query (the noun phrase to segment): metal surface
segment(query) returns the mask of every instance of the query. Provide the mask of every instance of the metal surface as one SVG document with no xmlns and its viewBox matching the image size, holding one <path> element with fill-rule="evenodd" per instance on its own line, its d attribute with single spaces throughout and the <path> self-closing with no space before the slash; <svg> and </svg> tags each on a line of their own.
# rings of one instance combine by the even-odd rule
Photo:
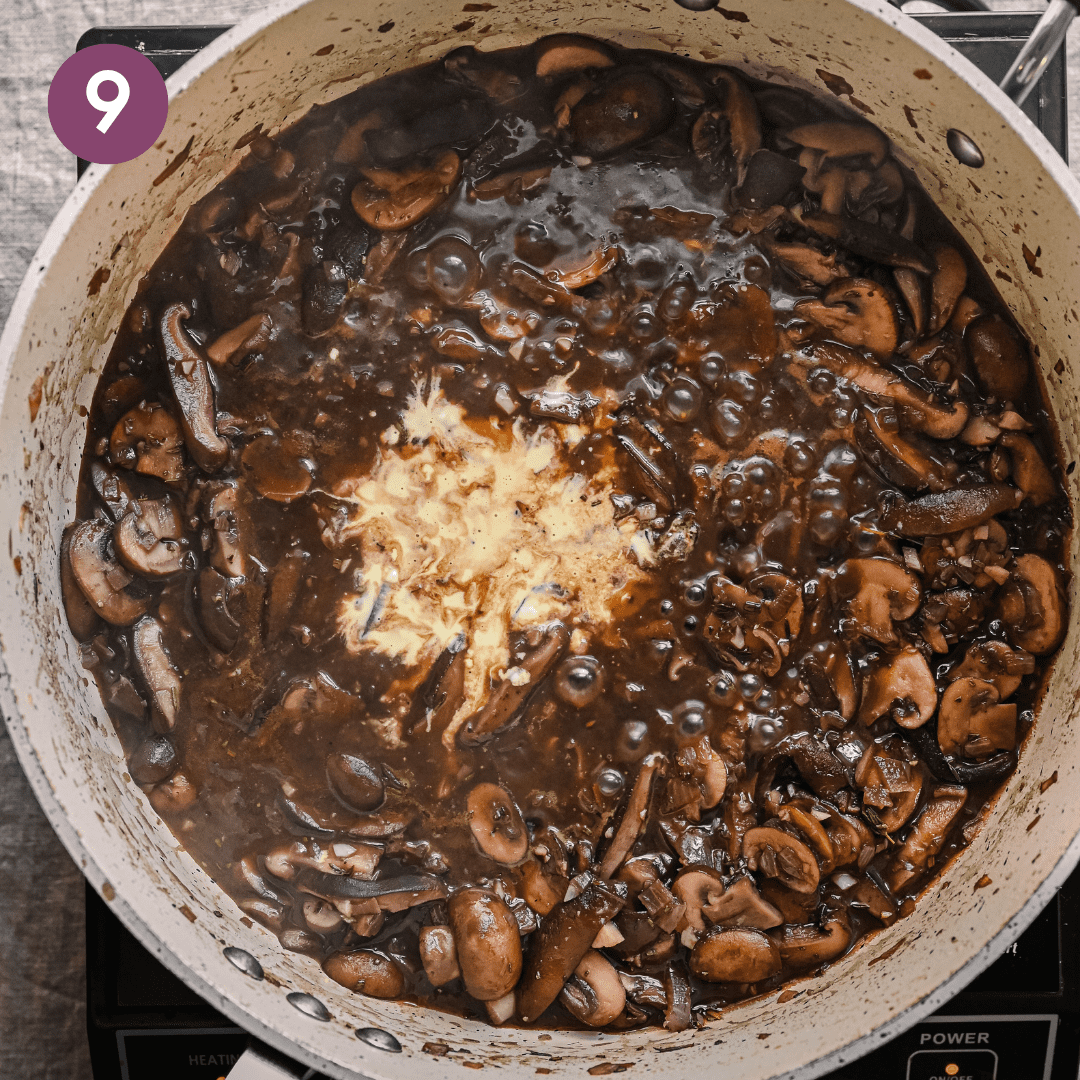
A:
<svg viewBox="0 0 1080 1080">
<path fill-rule="evenodd" d="M 278 1053 L 261 1044 L 253 1043 L 244 1052 L 228 1074 L 229 1080 L 311 1080 L 315 1073 L 314 1069 L 298 1066 Z"/>
<path fill-rule="evenodd" d="M 615 1073 L 670 1079 L 721 1068 L 729 1080 L 816 1076 L 853 1060 L 935 1010 L 999 956 L 1049 900 L 1080 856 L 1080 711 L 1071 674 L 1080 668 L 1080 633 L 1074 624 L 1019 766 L 978 837 L 927 891 L 913 912 L 816 977 L 800 981 L 796 998 L 753 1000 L 692 1032 L 573 1033 L 499 1029 L 399 1003 L 353 996 L 329 981 L 310 957 L 283 951 L 267 931 L 241 922 L 241 913 L 181 849 L 125 774 L 120 748 L 63 623 L 56 563 L 57 539 L 71 509 L 88 405 L 120 312 L 188 207 L 241 158 L 236 145 L 257 123 L 270 132 L 361 82 L 471 43 L 501 48 L 571 25 L 603 38 L 736 64 L 755 75 L 809 88 L 846 86 L 842 99 L 873 115 L 986 265 L 1032 340 L 1069 463 L 1080 456 L 1080 379 L 1072 364 L 1076 297 L 1080 292 L 1080 187 L 1021 111 L 965 59 L 881 0 L 842 0 L 814 7 L 814 26 L 797 24 L 787 0 L 758 0 L 745 11 L 688 12 L 674 4 L 608 6 L 605 0 L 525 0 L 462 20 L 460 3 L 375 0 L 361 6 L 339 0 L 282 1 L 214 41 L 170 80 L 171 113 L 159 147 L 126 165 L 90 168 L 50 231 L 21 289 L 0 346 L 4 396 L 0 422 L 0 520 L 9 535 L 9 560 L 0 560 L 0 632 L 5 670 L 0 699 L 17 752 L 48 817 L 93 884 L 142 943 L 213 1005 L 269 1043 L 334 1078 L 472 1077 L 476 1065 L 501 1068 L 505 1077 Z M 976 187 L 945 146 L 950 127 L 968 133 L 987 158 Z M 268 978 L 255 982 L 225 959 L 225 946 L 240 947 L 260 961 Z M 380 1027 L 401 1041 L 402 1053 L 387 1055 L 355 1037 L 361 1027 Z M 321 1022 L 294 1010 L 286 997 L 306 993 L 329 1004 L 330 1020 Z M 1074 513 L 1080 505 L 1078 476 L 1068 473 Z M 432 1042 L 448 1047 L 439 1058 L 424 1052 Z"/>
<path fill-rule="evenodd" d="M 1076 0 L 1050 0 L 1050 4 L 1015 61 L 1000 84 L 1002 91 L 1019 105 L 1023 104 L 1042 76 L 1050 60 L 1056 55 L 1063 45 L 1068 28 L 1077 14 Z"/>
</svg>

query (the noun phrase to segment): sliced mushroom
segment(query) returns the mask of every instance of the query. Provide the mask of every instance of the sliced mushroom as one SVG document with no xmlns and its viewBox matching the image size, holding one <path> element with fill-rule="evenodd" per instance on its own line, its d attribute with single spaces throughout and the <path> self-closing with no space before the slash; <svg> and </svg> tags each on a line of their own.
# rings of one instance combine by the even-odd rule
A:
<svg viewBox="0 0 1080 1080">
<path fill-rule="evenodd" d="M 196 464 L 205 472 L 212 473 L 221 468 L 228 459 L 230 447 L 228 441 L 217 434 L 214 394 L 206 356 L 182 327 L 192 313 L 184 303 L 172 303 L 165 308 L 158 323 L 161 346 L 171 387 L 180 412 L 180 423 L 187 448 Z"/>
<path fill-rule="evenodd" d="M 1006 430 L 1000 437 L 1000 444 L 1010 451 L 1012 459 L 1012 477 L 1016 484 L 1033 505 L 1041 506 L 1057 497 L 1057 486 L 1049 469 L 1032 441 L 1024 435 Z"/>
<path fill-rule="evenodd" d="M 80 525 L 77 521 L 66 525 L 62 534 L 60 552 L 60 575 L 62 599 L 71 632 L 79 642 L 88 640 L 99 626 L 96 610 L 78 584 L 71 564 L 71 543 L 73 535 Z"/>
<path fill-rule="evenodd" d="M 555 77 L 583 70 L 607 68 L 614 65 L 614 60 L 609 49 L 601 42 L 582 36 L 566 34 L 553 35 L 543 39 L 538 50 L 535 75 L 542 78 Z"/>
<path fill-rule="evenodd" d="M 164 734 L 174 729 L 178 718 L 181 700 L 181 678 L 169 658 L 164 646 L 161 623 L 147 615 L 134 626 L 132 640 L 134 657 L 140 673 L 150 693 L 152 705 L 152 717 L 155 729 Z"/>
<path fill-rule="evenodd" d="M 520 984 L 518 1007 L 520 1017 L 525 1024 L 536 1020 L 558 996 L 566 981 L 588 951 L 603 925 L 618 914 L 624 902 L 615 888 L 604 881 L 594 879 L 587 882 L 577 896 L 556 906 L 533 935 Z"/>
<path fill-rule="evenodd" d="M 1026 346 L 1015 330 L 997 314 L 980 315 L 970 322 L 964 331 L 964 343 L 980 383 L 986 392 L 1001 400 L 1015 400 L 1023 394 L 1030 372 L 1030 362 Z"/>
<path fill-rule="evenodd" d="M 342 915 L 330 904 L 318 898 L 311 897 L 303 901 L 301 908 L 301 915 L 307 927 L 314 932 L 320 934 L 331 933 L 340 927 L 343 922 Z"/>
<path fill-rule="evenodd" d="M 247 354 L 260 351 L 269 343 L 272 329 L 272 321 L 268 314 L 254 314 L 237 326 L 219 336 L 206 350 L 208 359 L 216 366 L 220 367 L 229 362 L 242 360 Z"/>
<path fill-rule="evenodd" d="M 829 834 L 812 811 L 812 807 L 805 808 L 795 803 L 781 805 L 777 813 L 778 818 L 796 829 L 808 842 L 818 857 L 820 866 L 825 871 L 832 869 L 835 864 L 836 852 Z"/>
<path fill-rule="evenodd" d="M 934 271 L 931 282 L 929 333 L 935 334 L 942 330 L 948 323 L 967 283 L 967 267 L 963 256 L 953 247 L 942 245 L 933 250 Z"/>
<path fill-rule="evenodd" d="M 776 943 L 762 931 L 751 928 L 714 927 L 698 940 L 691 953 L 690 966 L 692 973 L 698 978 L 708 982 L 756 983 L 780 973 L 782 962 Z"/>
<path fill-rule="evenodd" d="M 575 968 L 574 975 L 564 986 L 560 995 L 560 1001 L 578 1019 L 592 1027 L 603 1027 L 613 1022 L 622 1012 L 626 1003 L 626 993 L 615 967 L 599 952 L 590 949 Z"/>
<path fill-rule="evenodd" d="M 662 753 L 648 754 L 643 760 L 634 784 L 629 795 L 616 831 L 600 865 L 598 873 L 601 878 L 610 878 L 619 868 L 633 849 L 634 844 L 645 826 L 654 783 L 658 773 L 665 760 Z"/>
<path fill-rule="evenodd" d="M 270 642 L 277 640 L 287 629 L 294 605 L 298 595 L 303 574 L 310 559 L 310 554 L 300 549 L 293 549 L 287 553 L 274 569 L 267 596 L 265 614 L 266 640 Z"/>
<path fill-rule="evenodd" d="M 802 125 L 786 132 L 784 137 L 799 145 L 820 152 L 825 160 L 843 163 L 845 167 L 852 169 L 865 165 L 875 169 L 882 165 L 889 151 L 888 140 L 878 128 L 870 124 L 854 121 L 824 120 Z"/>
<path fill-rule="evenodd" d="M 568 883 L 566 878 L 559 875 L 550 875 L 543 870 L 537 861 L 529 859 L 521 868 L 523 878 L 522 895 L 531 909 L 541 916 L 546 916 L 565 896 Z"/>
<path fill-rule="evenodd" d="M 714 924 L 732 927 L 748 927 L 766 930 L 779 925 L 784 921 L 783 915 L 771 904 L 762 898 L 750 877 L 739 877 L 718 897 L 709 901 L 703 908 L 704 916 Z"/>
<path fill-rule="evenodd" d="M 837 374 L 869 393 L 892 400 L 902 409 L 911 427 L 936 439 L 950 439 L 959 434 L 968 422 L 970 410 L 965 402 L 957 399 L 948 405 L 941 405 L 920 389 L 882 365 L 849 356 L 837 357 L 827 349 L 818 349 L 814 357 Z"/>
<path fill-rule="evenodd" d="M 1000 703 L 998 688 L 991 682 L 968 677 L 953 680 L 943 693 L 938 720 L 938 740 L 943 752 L 948 755 L 962 755 L 971 758 L 984 758 L 998 750 L 1014 750 L 1016 746 L 1017 726 L 1017 705 L 1013 703 Z"/>
<path fill-rule="evenodd" d="M 326 759 L 327 782 L 331 791 L 346 808 L 359 812 L 375 810 L 382 804 L 385 794 L 384 782 L 378 771 L 364 758 L 344 752 L 331 752 Z"/>
<path fill-rule="evenodd" d="M 466 991 L 479 1001 L 492 1001 L 502 997 L 514 988 L 522 972 L 522 951 L 519 930 L 511 910 L 493 891 L 477 888 L 467 888 L 453 894 L 448 903 L 449 917 L 459 964 Z"/>
<path fill-rule="evenodd" d="M 891 560 L 882 558 L 848 559 L 838 570 L 836 580 L 841 596 L 848 599 L 848 610 L 858 632 L 884 644 L 890 644 L 896 640 L 894 621 L 910 618 L 918 610 L 921 594 L 920 580 L 912 573 Z"/>
<path fill-rule="evenodd" d="M 908 268 L 898 267 L 893 270 L 894 281 L 909 310 L 916 339 L 921 338 L 925 332 L 927 320 L 927 306 L 923 290 L 922 280 L 916 272 Z"/>
<path fill-rule="evenodd" d="M 197 788 L 183 771 L 177 771 L 171 777 L 154 785 L 147 793 L 150 803 L 159 814 L 178 813 L 190 808 L 195 802 L 198 796 Z"/>
<path fill-rule="evenodd" d="M 1012 649 L 1004 642 L 992 639 L 982 642 L 976 642 L 969 647 L 961 663 L 949 671 L 949 679 L 972 678 L 992 682 L 996 687 L 1001 700 L 1008 698 L 1018 689 L 1023 677 L 1034 672 L 1035 668 L 1034 656 L 1022 649 Z"/>
<path fill-rule="evenodd" d="M 230 652 L 237 644 L 241 630 L 241 625 L 229 610 L 230 591 L 230 580 L 212 567 L 204 566 L 199 572 L 195 590 L 200 622 L 208 639 L 214 647 L 224 653 Z"/>
<path fill-rule="evenodd" d="M 324 970 L 330 978 L 354 992 L 375 998 L 390 999 L 400 997 L 405 988 L 404 976 L 392 959 L 374 950 L 361 949 L 352 952 L 336 953 L 327 958 L 323 965 Z"/>
<path fill-rule="evenodd" d="M 138 500 L 133 507 L 118 523 L 114 531 L 113 544 L 119 560 L 131 571 L 146 577 L 159 578 L 171 576 L 184 568 L 187 545 L 183 538 L 183 525 L 178 508 L 169 498 L 157 500 Z"/>
<path fill-rule="evenodd" d="M 689 1027 L 692 1020 L 692 997 L 690 984 L 680 965 L 668 964 L 664 970 L 663 981 L 665 993 L 665 1012 L 663 1026 L 665 1030 L 673 1032 L 684 1031 Z"/>
<path fill-rule="evenodd" d="M 916 728 L 929 721 L 937 708 L 937 691 L 935 681 L 925 656 L 913 646 L 907 644 L 898 652 L 872 668 L 866 676 L 858 718 L 861 723 L 869 724 L 888 712 L 901 727 Z"/>
<path fill-rule="evenodd" d="M 184 464 L 183 453 L 184 438 L 178 423 L 168 410 L 158 403 L 142 402 L 124 415 L 114 426 L 109 442 L 110 460 L 116 464 L 144 475 L 155 476 L 167 482 L 182 480 Z"/>
<path fill-rule="evenodd" d="M 470 747 L 486 742 L 519 718 L 529 700 L 566 650 L 570 639 L 570 630 L 561 622 L 555 622 L 546 626 L 534 628 L 526 636 L 525 645 L 520 656 L 515 655 L 515 662 L 491 692 L 486 703 L 461 725 L 456 738 L 461 746 Z"/>
<path fill-rule="evenodd" d="M 921 249 L 900 233 L 848 216 L 819 211 L 799 214 L 796 218 L 802 225 L 821 238 L 830 240 L 854 254 L 893 267 L 905 267 L 923 274 L 929 274 L 932 269 Z"/>
<path fill-rule="evenodd" d="M 235 483 L 226 483 L 211 489 L 206 500 L 204 516 L 210 527 L 210 551 L 209 560 L 212 567 L 227 577 L 244 577 L 246 570 L 247 553 L 241 534 L 241 518 L 239 502 L 239 490 Z"/>
<path fill-rule="evenodd" d="M 351 202 L 356 213 L 368 226 L 385 231 L 398 231 L 407 228 L 427 215 L 445 200 L 460 176 L 461 161 L 457 153 L 447 149 L 428 168 L 416 166 L 398 170 L 367 168 L 361 170 L 365 178 L 352 189 Z"/>
<path fill-rule="evenodd" d="M 848 279 L 837 282 L 828 288 L 820 299 L 808 299 L 797 302 L 794 309 L 795 315 L 813 322 L 832 334 L 840 342 L 854 348 L 864 348 L 877 355 L 889 355 L 895 352 L 899 337 L 899 323 L 892 301 L 882 287 L 869 279 Z"/>
<path fill-rule="evenodd" d="M 681 870 L 672 882 L 671 891 L 685 907 L 683 919 L 686 926 L 699 933 L 703 933 L 707 926 L 703 912 L 708 907 L 715 905 L 725 895 L 725 887 L 720 873 L 712 868 L 697 866 L 690 866 Z"/>
<path fill-rule="evenodd" d="M 302 868 L 295 872 L 295 883 L 301 891 L 332 901 L 360 901 L 375 900 L 381 910 L 392 913 L 399 912 L 446 896 L 446 885 L 430 875 L 410 873 L 374 880 L 364 877 L 338 873 L 326 873 L 316 869 Z M 268 856 L 267 867 L 271 865 Z"/>
<path fill-rule="evenodd" d="M 72 576 L 96 613 L 113 625 L 128 626 L 146 612 L 149 599 L 130 594 L 127 590 L 133 579 L 129 573 L 114 559 L 108 543 L 114 529 L 109 522 L 95 519 L 76 524 L 70 533 L 68 551 Z"/>
<path fill-rule="evenodd" d="M 826 254 L 806 244 L 778 242 L 768 234 L 763 234 L 760 244 L 769 256 L 780 263 L 802 281 L 822 287 L 830 286 L 841 280 L 850 280 L 850 271 L 838 261 L 836 253 Z"/>
<path fill-rule="evenodd" d="M 489 858 L 504 865 L 515 865 L 521 862 L 527 853 L 529 838 L 520 814 L 509 793 L 498 785 L 486 782 L 478 784 L 470 791 L 467 801 L 467 817 L 472 834 L 481 852 Z"/>
<path fill-rule="evenodd" d="M 605 158 L 653 137 L 666 129 L 674 116 L 675 104 L 671 91 L 659 78 L 643 70 L 623 69 L 588 93 L 573 107 L 567 129 L 574 153 L 594 159 Z"/>
<path fill-rule="evenodd" d="M 1052 652 L 1063 639 L 1066 629 L 1066 603 L 1058 570 L 1045 559 L 1035 554 L 1024 554 L 1016 558 L 1011 577 L 1000 592 L 1000 610 L 1011 644 L 1037 656 Z"/>
<path fill-rule="evenodd" d="M 884 500 L 880 524 L 885 530 L 903 536 L 919 537 L 948 535 L 984 524 L 999 514 L 1016 508 L 1023 499 L 1023 493 L 1009 484 L 990 483 L 932 493 L 910 501 L 894 493 Z"/>
<path fill-rule="evenodd" d="M 421 960 L 428 979 L 434 987 L 438 988 L 460 976 L 461 972 L 458 962 L 455 943 L 452 931 L 449 926 L 425 926 L 419 932 L 418 943 Z"/>
<path fill-rule="evenodd" d="M 700 789 L 700 807 L 706 809 L 711 809 L 718 805 L 725 792 L 727 784 L 727 767 L 721 756 L 713 749 L 707 735 L 703 735 L 679 750 L 675 756 L 675 766 L 678 773 L 689 782 L 696 783 Z"/>
<path fill-rule="evenodd" d="M 864 807 L 874 808 L 882 830 L 887 834 L 895 832 L 906 823 L 915 809 L 922 786 L 922 773 L 908 761 L 892 757 L 876 744 L 870 744 L 856 768 L 855 783 L 863 789 Z"/>
<path fill-rule="evenodd" d="M 704 110 L 695 122 L 691 132 L 691 145 L 697 157 L 710 159 L 715 166 L 721 166 L 728 152 L 734 156 L 740 181 L 744 179 L 748 163 L 761 146 L 761 125 L 756 103 L 744 80 L 732 70 L 720 68 L 711 76 L 721 102 L 717 107 Z"/>
<path fill-rule="evenodd" d="M 948 465 L 934 458 L 900 435 L 896 429 L 896 415 L 892 408 L 882 409 L 867 406 L 861 410 L 861 417 L 876 442 L 893 460 L 872 461 L 891 479 L 899 485 L 919 489 L 929 488 L 932 492 L 940 492 L 951 486 L 952 480 Z M 894 421 L 891 425 L 885 422 L 890 418 Z"/>
<path fill-rule="evenodd" d="M 809 893 L 816 889 L 820 880 L 820 870 L 817 860 L 806 842 L 796 835 L 776 825 L 766 825 L 749 829 L 743 838 L 742 853 L 750 869 L 764 873 L 767 877 L 776 878 L 784 885 L 796 892 Z"/>
<path fill-rule="evenodd" d="M 943 785 L 935 789 L 930 800 L 924 808 L 904 843 L 894 854 L 885 877 L 886 884 L 894 894 L 930 867 L 947 840 L 950 829 L 966 802 L 967 792 L 963 786 Z"/>
<path fill-rule="evenodd" d="M 852 936 L 850 926 L 846 919 L 835 917 L 828 920 L 823 927 L 812 925 L 787 924 L 780 929 L 777 935 L 777 947 L 783 962 L 791 967 L 805 970 L 827 963 L 842 955 L 850 943 Z"/>
<path fill-rule="evenodd" d="M 569 290 L 579 289 L 597 280 L 615 266 L 619 258 L 619 247 L 600 246 L 571 261 L 561 260 L 549 265 L 544 274 L 545 278 Z"/>
</svg>

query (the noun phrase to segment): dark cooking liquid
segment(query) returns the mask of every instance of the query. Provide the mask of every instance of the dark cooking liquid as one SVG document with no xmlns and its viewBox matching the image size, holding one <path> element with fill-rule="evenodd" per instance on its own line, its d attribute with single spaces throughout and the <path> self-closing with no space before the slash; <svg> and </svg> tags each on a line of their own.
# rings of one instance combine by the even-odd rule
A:
<svg viewBox="0 0 1080 1080">
<path fill-rule="evenodd" d="M 100 519 L 96 550 L 131 610 L 73 622 L 129 757 L 129 770 L 189 852 L 244 910 L 317 959 L 372 949 L 384 959 L 366 990 L 483 1016 L 457 978 L 434 990 L 417 949 L 419 929 L 448 923 L 447 891 L 484 884 L 507 902 L 524 937 L 527 973 L 545 947 L 529 883 L 538 872 L 559 900 L 576 874 L 602 876 L 620 933 L 601 940 L 629 995 L 613 1026 L 696 1022 L 710 1005 L 764 991 L 823 962 L 897 914 L 947 856 L 970 839 L 975 816 L 1012 768 L 1061 619 L 1067 501 L 1041 462 L 1057 467 L 1050 425 L 1021 340 L 970 252 L 948 263 L 960 241 L 868 127 L 802 93 L 744 85 L 723 70 L 655 54 L 573 42 L 536 71 L 541 45 L 487 55 L 467 52 L 378 81 L 311 114 L 272 140 L 255 132 L 241 166 L 190 212 L 128 309 L 94 400 L 79 496 L 79 519 Z M 140 500 L 171 500 L 173 573 L 130 578 L 116 567 L 112 533 Z M 714 921 L 751 927 L 730 940 L 668 903 L 678 872 L 708 867 L 719 897 L 747 876 L 757 905 Z M 982 669 L 957 742 L 917 696 L 919 673 L 943 696 L 972 645 L 997 642 L 998 668 Z M 199 369 L 211 372 L 216 429 L 173 433 L 154 463 L 130 416 L 183 419 Z M 623 806 L 656 766 L 632 862 L 604 869 L 605 854 L 625 836 Z M 578 977 L 541 1022 L 578 1024 L 594 1000 Z M 727 789 L 716 804 L 684 748 L 723 762 Z M 725 967 L 705 947 L 716 939 L 765 958 L 761 967 Z M 407 873 L 413 891 L 390 902 L 340 882 L 391 881 Z M 900 654 L 918 668 L 911 683 L 873 675 Z M 426 527 L 417 514 L 443 491 L 452 501 L 444 521 Z M 756 848 L 746 832 L 766 823 L 791 839 Z M 493 813 L 494 848 L 480 847 L 469 822 Z M 230 356 L 219 338 L 249 319 Z M 875 609 L 858 606 L 888 570 Z M 930 840 L 903 846 L 920 819 Z M 780 842 L 817 864 L 796 866 Z M 517 558 L 511 585 L 495 575 Z"/>
</svg>

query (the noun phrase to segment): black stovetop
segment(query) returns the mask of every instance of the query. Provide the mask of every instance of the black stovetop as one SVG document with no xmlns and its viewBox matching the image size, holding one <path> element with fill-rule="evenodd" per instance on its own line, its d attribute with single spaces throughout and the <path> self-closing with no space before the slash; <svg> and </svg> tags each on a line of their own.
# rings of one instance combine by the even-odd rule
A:
<svg viewBox="0 0 1080 1080">
<path fill-rule="evenodd" d="M 830 1074 L 829 1080 L 1077 1080 L 1080 1063 L 1080 870 L 1025 933 L 999 960 L 934 1016 L 865 1057 Z M 89 887 L 87 893 L 88 1028 L 95 1080 L 223 1080 L 248 1041 L 247 1035 L 197 996 L 145 951 Z M 1038 17 L 1030 14 L 980 13 L 916 17 L 998 82 L 1005 73 Z M 180 27 L 93 28 L 81 37 L 78 48 L 107 43 L 128 45 L 146 53 L 166 78 L 229 27 Z M 1064 158 L 1067 152 L 1066 70 L 1059 52 L 1024 108 Z"/>
</svg>

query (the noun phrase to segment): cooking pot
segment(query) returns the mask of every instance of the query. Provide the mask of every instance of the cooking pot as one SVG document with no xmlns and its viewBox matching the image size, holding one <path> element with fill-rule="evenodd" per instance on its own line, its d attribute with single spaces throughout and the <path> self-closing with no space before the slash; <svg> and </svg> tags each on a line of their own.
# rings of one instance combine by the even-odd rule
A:
<svg viewBox="0 0 1080 1080">
<path fill-rule="evenodd" d="M 1071 626 L 1020 762 L 977 837 L 928 888 L 912 914 L 872 937 L 815 978 L 731 1009 L 701 1029 L 674 1034 L 656 1029 L 619 1033 L 497 1029 L 408 1004 L 357 997 L 329 980 L 313 959 L 282 950 L 274 936 L 249 920 L 185 853 L 126 774 L 123 753 L 62 614 L 57 554 L 62 526 L 71 520 L 88 407 L 121 313 L 188 209 L 242 157 L 243 136 L 258 126 L 271 133 L 311 108 L 388 72 L 434 58 L 459 45 L 501 48 L 569 28 L 625 44 L 732 64 L 756 76 L 837 96 L 884 129 L 985 266 L 1031 340 L 1064 448 L 1067 488 L 1076 514 L 1080 509 L 1080 358 L 1073 355 L 1080 315 L 1080 188 L 1048 143 L 1009 99 L 962 57 L 907 17 L 878 0 L 836 0 L 812 4 L 780 0 L 722 0 L 733 7 L 693 11 L 666 0 L 630 5 L 601 0 L 521 0 L 463 5 L 442 0 L 284 0 L 220 37 L 170 80 L 170 112 L 160 144 L 131 163 L 88 170 L 49 231 L 26 276 L 0 344 L 4 392 L 0 433 L 0 522 L 7 536 L 7 558 L 0 560 L 1 706 L 20 760 L 53 826 L 93 885 L 146 947 L 213 1005 L 266 1043 L 334 1077 L 474 1077 L 475 1066 L 499 1067 L 503 1077 L 621 1073 L 657 1078 L 707 1074 L 721 1067 L 727 1080 L 816 1076 L 870 1050 L 942 1004 L 998 956 L 1036 916 L 1080 858 L 1080 692 L 1080 633 Z M 1068 552 L 1075 573 L 1076 539 Z"/>
</svg>

